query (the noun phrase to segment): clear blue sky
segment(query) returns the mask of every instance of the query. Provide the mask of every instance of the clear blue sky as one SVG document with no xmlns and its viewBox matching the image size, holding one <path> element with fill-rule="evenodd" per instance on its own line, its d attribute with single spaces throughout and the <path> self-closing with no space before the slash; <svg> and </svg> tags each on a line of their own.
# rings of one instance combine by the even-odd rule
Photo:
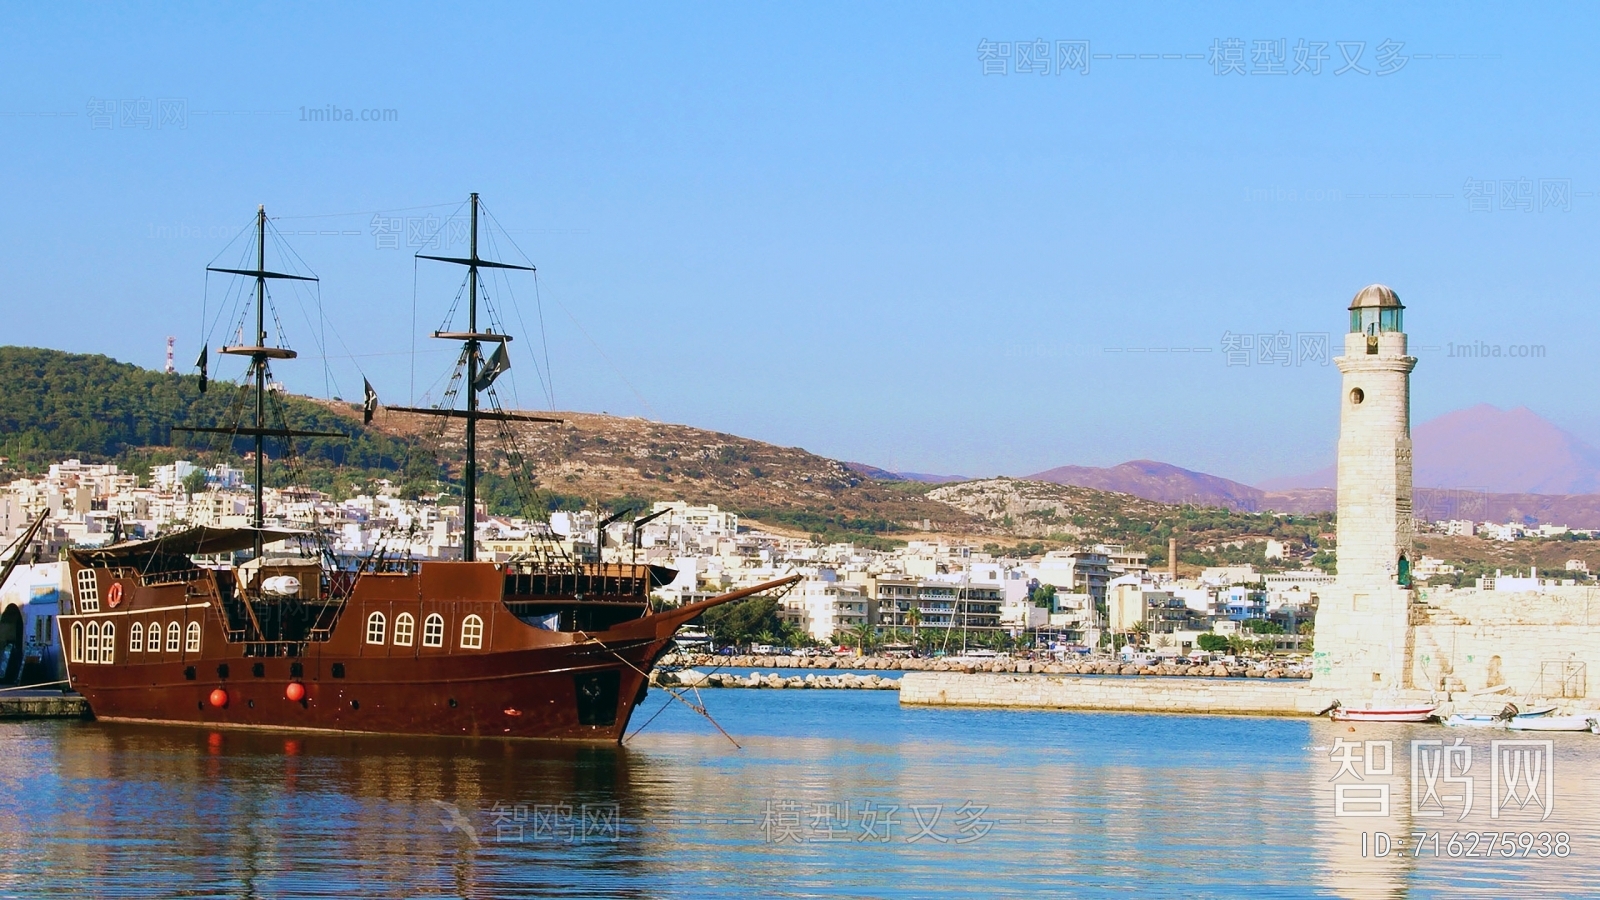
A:
<svg viewBox="0 0 1600 900">
<path fill-rule="evenodd" d="M 1 341 L 94 352 L 156 368 L 170 333 L 185 367 L 198 350 L 205 266 L 263 202 L 286 234 L 297 252 L 321 278 L 333 378 L 348 399 L 365 373 L 387 400 L 410 395 L 413 290 L 425 331 L 444 316 L 457 273 L 415 275 L 410 249 L 379 247 L 371 219 L 446 214 L 474 189 L 538 266 L 557 408 L 642 414 L 904 470 L 986 475 L 1150 457 L 1247 481 L 1317 469 L 1332 460 L 1338 375 L 1331 365 L 1227 365 L 1224 334 L 1340 335 L 1352 293 L 1376 280 L 1400 291 L 1420 363 L 1413 386 L 1417 421 L 1476 402 L 1527 406 L 1591 440 L 1600 440 L 1596 353 L 1597 65 L 1595 6 L 1388 4 L 1148 6 L 714 5 L 155 5 L 131 8 L 8 3 L 0 36 Z M 1448 342 L 1538 346 L 1538 358 L 1450 359 Z M 521 403 L 542 406 L 527 338 L 512 345 Z M 395 110 L 392 122 L 305 122 L 300 109 Z M 1089 72 L 1056 74 L 1057 41 L 1088 40 Z M 1047 41 L 1051 74 L 1018 74 L 1017 42 Z M 320 359 L 280 367 L 291 388 L 324 393 Z M 291 305 L 284 318 L 293 346 L 317 357 L 316 329 Z M 1288 70 L 1300 43 L 1322 71 L 1266 77 L 1281 38 Z M 437 353 L 417 358 L 419 390 L 450 363 Z M 1379 77 L 1378 46 L 1388 40 L 1404 67 Z M 517 287 L 524 321 L 537 332 L 531 282 Z M 1488 184 L 1488 210 L 1473 210 L 1470 182 Z M 985 40 L 1009 74 L 983 74 Z M 1365 45 L 1347 73 L 1340 43 Z M 1118 54 L 1199 55 L 1199 59 L 1118 59 Z M 1225 74 L 1235 45 L 1245 74 Z"/>
</svg>

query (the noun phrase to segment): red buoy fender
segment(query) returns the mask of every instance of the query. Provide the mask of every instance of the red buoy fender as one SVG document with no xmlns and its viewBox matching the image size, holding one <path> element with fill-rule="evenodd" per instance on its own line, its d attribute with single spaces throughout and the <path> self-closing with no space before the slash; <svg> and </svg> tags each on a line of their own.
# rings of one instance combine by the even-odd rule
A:
<svg viewBox="0 0 1600 900">
<path fill-rule="evenodd" d="M 120 582 L 113 582 L 109 587 L 107 593 L 107 602 L 109 608 L 116 608 L 122 600 L 123 596 L 123 588 Z"/>
<path fill-rule="evenodd" d="M 285 697 L 292 702 L 300 702 L 305 696 L 306 692 L 303 684 L 296 682 L 291 682 L 286 686 L 285 693 Z"/>
<path fill-rule="evenodd" d="M 228 702 L 228 695 L 226 691 L 220 688 L 211 691 L 208 698 L 210 705 L 216 708 L 222 708 L 226 706 Z"/>
</svg>

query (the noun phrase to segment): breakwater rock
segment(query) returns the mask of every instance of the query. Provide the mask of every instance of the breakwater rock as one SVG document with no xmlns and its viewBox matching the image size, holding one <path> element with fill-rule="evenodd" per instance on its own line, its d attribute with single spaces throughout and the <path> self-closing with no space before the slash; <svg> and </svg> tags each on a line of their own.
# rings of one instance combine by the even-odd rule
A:
<svg viewBox="0 0 1600 900">
<path fill-rule="evenodd" d="M 1110 657 L 1091 657 L 1076 661 L 1058 662 L 1049 661 L 952 657 L 930 658 L 902 658 L 867 656 L 714 656 L 707 654 L 669 654 L 660 661 L 663 667 L 719 666 L 735 668 L 883 670 L 1009 674 L 1092 675 L 1125 675 L 1130 676 L 1295 679 L 1310 679 L 1310 668 L 1296 668 L 1280 661 L 1265 661 L 1248 665 L 1166 663 L 1135 665 Z"/>
<path fill-rule="evenodd" d="M 875 674 L 861 675 L 851 672 L 834 675 L 819 675 L 811 672 L 803 676 L 755 672 L 746 676 L 735 673 L 718 672 L 706 673 L 692 668 L 674 671 L 658 670 L 652 674 L 651 683 L 660 687 L 679 687 L 781 689 L 826 689 L 899 690 L 898 679 L 881 677 Z"/>
</svg>

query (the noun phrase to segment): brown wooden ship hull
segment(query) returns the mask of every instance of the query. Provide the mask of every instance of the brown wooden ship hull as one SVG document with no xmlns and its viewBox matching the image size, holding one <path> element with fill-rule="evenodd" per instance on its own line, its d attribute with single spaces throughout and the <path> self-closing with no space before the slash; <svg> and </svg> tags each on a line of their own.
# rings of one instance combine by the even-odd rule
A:
<svg viewBox="0 0 1600 900">
<path fill-rule="evenodd" d="M 787 578 L 673 609 L 624 619 L 603 630 L 549 631 L 513 614 L 501 592 L 506 575 L 492 563 L 422 563 L 415 572 L 392 575 L 369 573 L 359 579 L 326 640 L 302 642 L 285 653 L 282 645 L 229 639 L 229 620 L 210 575 L 176 584 L 139 584 L 149 580 L 115 567 L 73 564 L 77 585 L 93 571 L 94 610 L 79 599 L 73 612 L 60 618 L 70 680 L 98 719 L 219 727 L 617 742 L 624 736 L 632 713 L 646 695 L 650 667 L 666 652 L 677 629 L 708 608 L 790 583 Z M 544 598 L 553 608 L 580 609 L 604 598 Z M 437 645 L 427 645 L 424 623 L 440 619 Z M 114 610 L 104 608 L 114 582 L 126 600 Z M 151 634 L 160 635 L 158 649 L 147 650 Z M 399 631 L 401 617 L 409 617 L 409 631 Z"/>
</svg>

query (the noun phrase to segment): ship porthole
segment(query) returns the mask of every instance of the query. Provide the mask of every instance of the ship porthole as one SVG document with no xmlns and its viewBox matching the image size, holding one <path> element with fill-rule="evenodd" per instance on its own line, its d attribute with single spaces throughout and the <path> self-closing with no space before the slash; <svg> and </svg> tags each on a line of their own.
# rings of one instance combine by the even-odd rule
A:
<svg viewBox="0 0 1600 900">
<path fill-rule="evenodd" d="M 255 705 L 253 699 L 247 701 L 247 707 L 253 709 Z"/>
<path fill-rule="evenodd" d="M 454 708 L 458 707 L 458 701 L 454 698 L 449 698 L 448 703 L 449 707 Z"/>
<path fill-rule="evenodd" d="M 350 705 L 353 710 L 358 710 L 360 707 L 359 701 L 354 699 L 350 700 Z"/>
</svg>

